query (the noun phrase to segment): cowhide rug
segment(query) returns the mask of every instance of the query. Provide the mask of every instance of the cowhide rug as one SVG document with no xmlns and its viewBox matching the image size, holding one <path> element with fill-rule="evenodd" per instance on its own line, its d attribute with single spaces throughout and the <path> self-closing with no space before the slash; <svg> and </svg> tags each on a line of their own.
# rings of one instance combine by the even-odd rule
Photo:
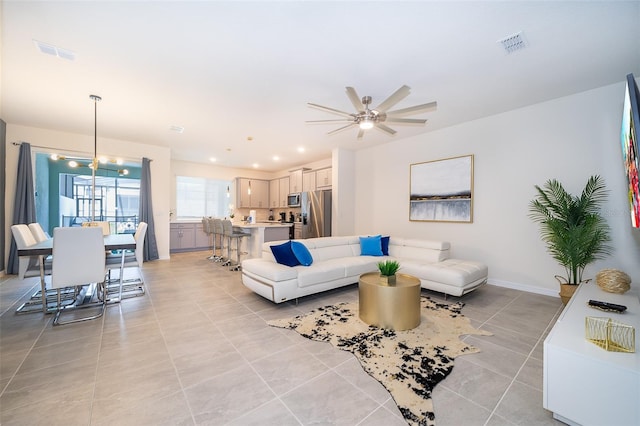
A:
<svg viewBox="0 0 640 426">
<path fill-rule="evenodd" d="M 435 425 L 431 393 L 436 384 L 445 379 L 452 372 L 454 358 L 462 354 L 478 352 L 479 350 L 461 341 L 458 336 L 467 334 L 486 335 L 492 334 L 472 327 L 469 320 L 460 314 L 464 303 L 445 304 L 436 302 L 422 295 L 421 324 L 415 329 L 397 332 L 367 325 L 358 318 L 358 303 L 344 303 L 322 307 L 303 315 L 292 318 L 268 321 L 269 325 L 284 328 L 289 328 L 312 340 L 329 342 L 336 347 L 354 354 L 366 372 L 381 383 L 391 394 L 406 421 L 413 425 Z"/>
</svg>

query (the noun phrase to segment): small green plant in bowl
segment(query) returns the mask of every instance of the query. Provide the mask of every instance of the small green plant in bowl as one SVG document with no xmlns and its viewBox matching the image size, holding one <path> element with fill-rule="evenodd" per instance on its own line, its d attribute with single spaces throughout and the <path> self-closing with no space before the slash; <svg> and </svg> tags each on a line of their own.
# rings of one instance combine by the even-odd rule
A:
<svg viewBox="0 0 640 426">
<path fill-rule="evenodd" d="M 391 260 L 387 260 L 377 264 L 379 271 L 380 271 L 381 281 L 387 284 L 395 284 L 396 273 L 400 267 L 400 265 L 397 261 Z"/>
</svg>

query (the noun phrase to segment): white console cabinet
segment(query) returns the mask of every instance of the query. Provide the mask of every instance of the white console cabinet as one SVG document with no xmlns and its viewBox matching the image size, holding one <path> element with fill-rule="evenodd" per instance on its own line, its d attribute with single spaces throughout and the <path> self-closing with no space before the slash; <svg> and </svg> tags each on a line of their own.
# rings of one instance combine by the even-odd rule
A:
<svg viewBox="0 0 640 426">
<path fill-rule="evenodd" d="M 622 295 L 604 292 L 596 284 L 588 283 L 580 286 L 564 310 L 544 342 L 544 369 L 543 402 L 544 408 L 553 412 L 554 418 L 570 425 L 597 425 L 636 426 L 640 425 L 640 353 L 637 340 L 640 328 L 640 306 L 637 284 L 628 292 Z M 636 328 L 636 353 L 610 352 L 586 340 L 585 335 L 585 316 L 598 317 L 608 317 Z M 626 312 L 622 314 L 601 311 L 590 307 L 586 304 L 591 299 L 628 306 Z"/>
</svg>

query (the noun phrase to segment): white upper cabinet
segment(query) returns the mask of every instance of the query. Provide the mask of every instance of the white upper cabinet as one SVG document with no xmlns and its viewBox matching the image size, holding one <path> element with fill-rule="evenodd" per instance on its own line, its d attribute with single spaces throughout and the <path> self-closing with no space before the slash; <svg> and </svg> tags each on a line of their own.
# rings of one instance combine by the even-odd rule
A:
<svg viewBox="0 0 640 426">
<path fill-rule="evenodd" d="M 290 179 L 289 183 L 290 193 L 295 193 L 302 192 L 303 174 L 303 169 L 295 170 L 290 172 L 289 179 Z"/>
<path fill-rule="evenodd" d="M 332 186 L 332 168 L 328 168 L 322 169 L 316 171 L 316 189 L 330 189 Z"/>
<path fill-rule="evenodd" d="M 316 172 L 314 171 L 310 171 L 308 172 L 304 172 L 303 175 L 303 192 L 308 192 L 317 190 L 316 189 Z"/>
</svg>

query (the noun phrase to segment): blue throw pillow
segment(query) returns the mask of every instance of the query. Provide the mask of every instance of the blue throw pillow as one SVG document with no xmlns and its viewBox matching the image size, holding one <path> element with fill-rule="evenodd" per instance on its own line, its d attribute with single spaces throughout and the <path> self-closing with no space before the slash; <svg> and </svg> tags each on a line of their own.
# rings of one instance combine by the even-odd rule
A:
<svg viewBox="0 0 640 426">
<path fill-rule="evenodd" d="M 270 246 L 272 252 L 277 262 L 277 263 L 292 267 L 300 264 L 300 263 L 294 254 L 291 247 L 291 241 L 288 241 L 280 245 L 275 245 Z"/>
<path fill-rule="evenodd" d="M 313 260 L 312 256 L 307 247 L 303 243 L 296 241 L 291 241 L 291 248 L 296 258 L 300 264 L 304 266 L 308 266 L 312 264 Z"/>
<path fill-rule="evenodd" d="M 381 241 L 381 235 L 370 237 L 360 237 L 361 255 L 382 256 Z"/>
<path fill-rule="evenodd" d="M 384 256 L 388 256 L 389 254 L 389 246 L 390 236 L 384 236 L 386 237 L 381 237 L 381 249 L 382 253 Z"/>
</svg>

